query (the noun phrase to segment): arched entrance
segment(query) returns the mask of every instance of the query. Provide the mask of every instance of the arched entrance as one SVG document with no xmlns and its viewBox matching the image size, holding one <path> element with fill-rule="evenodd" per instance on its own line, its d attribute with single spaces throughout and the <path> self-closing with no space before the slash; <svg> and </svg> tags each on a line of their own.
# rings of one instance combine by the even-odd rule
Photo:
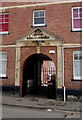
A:
<svg viewBox="0 0 82 120">
<path fill-rule="evenodd" d="M 24 96 L 28 94 L 35 95 L 47 96 L 48 92 L 47 94 L 48 90 L 47 92 L 48 86 L 48 82 L 46 78 L 47 76 L 51 76 L 50 77 L 55 74 L 56 74 L 56 69 L 54 63 L 53 63 L 51 58 L 49 56 L 42 54 L 34 54 L 30 56 L 25 60 L 23 70 L 23 77 L 22 92 L 23 94 L 22 95 Z M 57 87 L 55 86 L 54 86 L 55 88 Z M 57 91 L 52 91 L 55 92 Z"/>
</svg>

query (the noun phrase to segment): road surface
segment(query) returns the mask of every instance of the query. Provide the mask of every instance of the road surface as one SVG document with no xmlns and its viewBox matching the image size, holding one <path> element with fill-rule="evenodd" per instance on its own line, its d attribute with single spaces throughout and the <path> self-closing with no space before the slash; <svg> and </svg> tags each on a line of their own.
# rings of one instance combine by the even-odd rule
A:
<svg viewBox="0 0 82 120">
<path fill-rule="evenodd" d="M 68 112 L 55 110 L 47 109 L 39 109 L 27 108 L 23 107 L 9 106 L 4 106 L 3 104 L 2 111 L 2 118 L 80 118 L 80 113 L 72 112 Z"/>
</svg>

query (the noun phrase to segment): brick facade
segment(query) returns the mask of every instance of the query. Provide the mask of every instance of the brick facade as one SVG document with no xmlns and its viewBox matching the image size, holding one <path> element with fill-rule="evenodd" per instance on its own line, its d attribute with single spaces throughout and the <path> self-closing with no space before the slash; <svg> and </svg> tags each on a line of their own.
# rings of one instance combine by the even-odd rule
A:
<svg viewBox="0 0 82 120">
<path fill-rule="evenodd" d="M 23 69 L 25 60 L 30 56 L 37 53 L 37 47 L 35 46 L 29 46 L 24 44 L 24 46 L 17 46 L 16 41 L 21 39 L 27 35 L 29 35 L 32 31 L 36 29 L 37 27 L 34 27 L 32 23 L 33 17 L 33 11 L 36 10 L 45 10 L 46 15 L 45 19 L 46 23 L 45 21 L 46 26 L 42 27 L 39 27 L 46 31 L 47 31 L 55 36 L 58 36 L 60 40 L 62 39 L 64 40 L 62 46 L 60 46 L 61 48 L 65 47 L 64 50 L 64 77 L 65 85 L 66 89 L 81 89 L 81 81 L 72 81 L 73 77 L 73 51 L 80 51 L 81 49 L 80 45 L 81 43 L 81 32 L 73 32 L 72 29 L 72 8 L 75 7 L 80 7 L 82 3 L 78 2 L 74 2 L 70 3 L 70 2 L 68 3 L 63 3 L 57 4 L 47 5 L 28 7 L 24 7 L 8 9 L 2 10 L 2 12 L 8 12 L 9 14 L 9 23 L 8 34 L 6 35 L 2 35 L 2 43 L 0 43 L 3 46 L 1 50 L 0 48 L 0 51 L 7 52 L 7 77 L 9 78 L 3 79 L 2 80 L 2 85 L 5 86 L 15 86 L 16 76 L 17 78 L 16 71 L 16 48 L 19 47 L 20 47 L 20 71 L 19 69 L 20 77 L 20 85 L 19 83 L 20 89 L 21 94 L 22 92 L 22 86 L 23 80 L 22 82 L 23 73 Z M 58 70 L 58 65 L 61 61 L 62 63 L 62 58 L 58 63 L 58 56 L 57 52 L 58 46 L 53 45 L 51 46 L 41 46 L 40 49 L 40 54 L 44 54 L 51 58 L 54 63 L 56 67 L 56 75 Z M 15 3 L 10 2 L 6 4 L 4 3 L 2 4 L 3 8 L 5 6 L 9 7 L 10 6 L 24 5 L 28 3 Z M 50 55 L 49 50 L 54 50 L 55 52 L 55 54 L 51 54 Z M 32 4 L 33 3 L 29 3 L 30 4 Z M 62 51 L 61 49 L 61 51 L 60 54 Z M 76 48 L 75 46 L 76 44 Z M 60 70 L 59 71 L 60 73 Z"/>
</svg>

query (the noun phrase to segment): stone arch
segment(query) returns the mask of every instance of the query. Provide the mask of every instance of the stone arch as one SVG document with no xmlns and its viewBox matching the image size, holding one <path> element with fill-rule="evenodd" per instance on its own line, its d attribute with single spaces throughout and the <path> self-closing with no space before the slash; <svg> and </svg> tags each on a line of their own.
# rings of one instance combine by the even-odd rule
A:
<svg viewBox="0 0 82 120">
<path fill-rule="evenodd" d="M 53 63 L 51 58 L 48 56 L 44 54 L 39 54 L 35 53 L 37 54 L 33 54 L 29 56 L 29 57 L 25 59 L 24 63 L 23 72 L 23 77 L 22 92 L 22 96 L 26 95 L 26 94 L 41 95 L 45 94 L 46 93 L 41 93 L 42 89 L 44 89 L 45 85 L 43 81 L 45 79 L 43 79 L 45 75 L 46 75 L 50 72 L 53 73 L 57 73 L 52 71 L 52 70 L 50 71 L 51 66 L 52 68 L 52 64 L 51 64 L 52 62 L 54 66 L 53 69 L 56 70 L 54 69 L 55 67 L 54 63 Z M 43 71 L 44 67 L 43 69 L 43 65 L 47 71 Z M 48 64 L 44 64 L 45 63 L 46 63 Z M 45 66 L 47 65 L 47 67 Z M 44 72 L 46 73 L 43 73 Z M 45 89 L 46 90 L 46 87 Z"/>
</svg>

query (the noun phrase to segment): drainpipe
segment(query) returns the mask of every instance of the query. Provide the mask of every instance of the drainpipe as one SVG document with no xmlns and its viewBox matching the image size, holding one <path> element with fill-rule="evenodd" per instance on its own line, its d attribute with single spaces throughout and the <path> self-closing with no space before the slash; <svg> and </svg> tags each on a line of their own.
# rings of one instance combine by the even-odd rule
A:
<svg viewBox="0 0 82 120">
<path fill-rule="evenodd" d="M 63 68 L 62 77 L 62 81 L 63 85 L 62 88 L 63 86 L 63 90 L 64 94 L 63 92 L 64 96 L 63 95 L 64 99 L 64 103 L 66 100 L 66 89 L 64 79 L 64 47 L 62 47 L 62 70 Z"/>
<path fill-rule="evenodd" d="M 63 85 L 64 93 L 64 103 L 66 100 L 66 89 L 65 85 Z"/>
</svg>

